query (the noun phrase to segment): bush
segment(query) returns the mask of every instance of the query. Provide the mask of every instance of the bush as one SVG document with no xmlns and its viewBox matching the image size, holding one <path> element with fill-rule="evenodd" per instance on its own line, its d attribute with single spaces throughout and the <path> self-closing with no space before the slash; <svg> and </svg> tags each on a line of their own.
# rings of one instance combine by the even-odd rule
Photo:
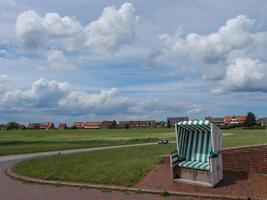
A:
<svg viewBox="0 0 267 200">
<path fill-rule="evenodd" d="M 15 129 L 19 129 L 20 126 L 19 123 L 15 122 L 10 122 L 6 124 L 6 128 L 9 130 Z"/>
</svg>

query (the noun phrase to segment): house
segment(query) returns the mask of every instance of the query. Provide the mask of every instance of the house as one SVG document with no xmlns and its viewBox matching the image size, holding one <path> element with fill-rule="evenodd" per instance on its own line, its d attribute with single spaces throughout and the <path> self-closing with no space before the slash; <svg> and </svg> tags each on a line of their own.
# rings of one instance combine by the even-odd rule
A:
<svg viewBox="0 0 267 200">
<path fill-rule="evenodd" d="M 224 124 L 224 118 L 222 117 L 215 117 L 209 116 L 204 118 L 206 119 L 204 120 L 208 120 L 212 123 L 217 126 L 223 126 Z"/>
<path fill-rule="evenodd" d="M 82 124 L 82 128 L 87 129 L 100 129 L 101 127 L 102 121 L 87 121 L 89 122 L 85 122 Z"/>
<path fill-rule="evenodd" d="M 243 124 L 245 122 L 247 115 L 232 115 L 230 116 L 225 116 L 224 119 L 224 124 L 227 125 L 234 125 Z"/>
<path fill-rule="evenodd" d="M 85 122 L 82 124 L 82 128 L 87 129 L 106 129 L 111 127 L 112 125 L 112 121 L 87 121 L 89 122 Z"/>
<path fill-rule="evenodd" d="M 7 128 L 5 124 L 0 124 L 0 130 L 6 130 Z"/>
<path fill-rule="evenodd" d="M 141 121 L 121 121 L 119 122 L 119 126 L 122 128 L 155 128 L 156 126 L 156 121 L 154 120 L 143 120 Z"/>
<path fill-rule="evenodd" d="M 102 130 L 103 129 L 107 129 L 112 127 L 113 122 L 111 121 L 103 121 L 101 125 Z"/>
<path fill-rule="evenodd" d="M 66 129 L 67 128 L 67 124 L 65 123 L 60 123 L 58 127 L 58 129 Z"/>
<path fill-rule="evenodd" d="M 262 126 L 267 126 L 267 118 L 260 118 L 257 120 L 258 121 L 256 122 Z"/>
<path fill-rule="evenodd" d="M 72 126 L 73 127 L 77 128 L 78 129 L 84 128 L 83 127 L 83 122 L 74 122 Z"/>
<path fill-rule="evenodd" d="M 39 129 L 41 125 L 41 123 L 29 123 L 27 127 L 29 129 Z"/>
<path fill-rule="evenodd" d="M 167 126 L 172 127 L 174 127 L 176 123 L 184 121 L 188 121 L 190 119 L 187 117 L 171 117 L 167 118 Z"/>
<path fill-rule="evenodd" d="M 42 124 L 41 122 L 40 129 L 54 129 L 55 127 L 53 122 L 43 122 Z"/>
</svg>

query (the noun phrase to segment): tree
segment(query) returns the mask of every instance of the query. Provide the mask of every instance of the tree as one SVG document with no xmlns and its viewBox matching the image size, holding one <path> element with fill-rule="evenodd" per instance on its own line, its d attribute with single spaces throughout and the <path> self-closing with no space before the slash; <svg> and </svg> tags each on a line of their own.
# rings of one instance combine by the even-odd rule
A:
<svg viewBox="0 0 267 200">
<path fill-rule="evenodd" d="M 167 120 L 167 127 L 170 128 L 171 127 L 170 120 Z"/>
<path fill-rule="evenodd" d="M 256 121 L 256 115 L 255 117 L 254 113 L 250 112 L 248 112 L 246 119 L 243 125 L 243 126 L 247 127 L 251 127 L 256 125 L 257 124 Z"/>
<path fill-rule="evenodd" d="M 6 128 L 9 130 L 12 129 L 19 129 L 20 126 L 19 123 L 15 122 L 10 122 L 6 124 Z"/>
<path fill-rule="evenodd" d="M 156 126 L 159 128 L 164 128 L 166 124 L 166 122 L 164 121 L 160 121 L 156 123 Z"/>
<path fill-rule="evenodd" d="M 27 128 L 25 125 L 21 124 L 19 126 L 20 131 L 21 130 L 26 130 Z"/>
<path fill-rule="evenodd" d="M 117 128 L 118 127 L 117 122 L 118 121 L 114 120 L 112 122 L 111 128 Z"/>
</svg>

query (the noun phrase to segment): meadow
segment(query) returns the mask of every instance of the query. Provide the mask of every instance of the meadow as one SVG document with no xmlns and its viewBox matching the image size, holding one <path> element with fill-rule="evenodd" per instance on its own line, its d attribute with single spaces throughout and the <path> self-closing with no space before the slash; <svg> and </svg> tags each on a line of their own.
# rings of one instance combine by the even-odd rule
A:
<svg viewBox="0 0 267 200">
<path fill-rule="evenodd" d="M 79 129 L 77 130 L 73 129 L 65 130 L 16 130 L 0 131 L 0 155 L 14 154 L 36 152 L 57 150 L 81 148 L 115 145 L 132 144 L 136 143 L 157 142 L 162 138 L 167 138 L 170 140 L 175 140 L 174 128 L 149 128 L 147 129 L 95 129 L 85 130 Z M 223 146 L 226 147 L 236 146 L 261 143 L 267 143 L 267 130 L 251 130 L 233 129 L 223 130 L 224 134 L 224 139 Z"/>
<path fill-rule="evenodd" d="M 88 130 L 80 129 L 54 130 L 10 130 L 0 131 L 0 155 L 4 155 L 37 152 L 59 150 L 67 149 L 84 148 L 102 146 L 118 145 L 129 144 L 144 143 L 149 142 L 157 142 L 163 137 L 173 141 L 175 137 L 174 133 L 174 129 L 162 128 L 152 128 L 150 129 L 92 129 Z"/>
<path fill-rule="evenodd" d="M 100 184 L 108 184 L 117 185 L 132 186 L 154 167 L 159 162 L 159 155 L 166 154 L 173 150 L 175 148 L 175 144 L 169 144 L 167 145 L 153 145 L 136 147 L 132 147 L 117 149 L 98 151 L 87 153 L 81 153 L 73 155 L 67 155 L 53 156 L 41 158 L 37 158 L 23 161 L 15 165 L 13 171 L 20 174 L 39 178 L 47 180 L 62 180 L 78 182 L 83 182 Z"/>
<path fill-rule="evenodd" d="M 175 149 L 175 143 L 164 145 L 157 144 L 148 146 L 132 147 L 83 153 L 69 155 L 61 155 L 35 158 L 23 161 L 16 164 L 13 169 L 16 173 L 48 180 L 61 180 L 79 182 L 132 186 L 140 180 L 154 167 L 159 163 L 159 155 L 168 154 Z M 226 130 L 223 137 L 224 143 L 224 147 L 228 147 L 261 143 L 267 143 L 267 130 Z M 103 135 L 108 138 L 118 137 L 126 139 L 131 138 L 135 138 L 135 131 L 138 137 L 148 138 L 166 136 L 173 138 L 174 134 L 170 128 L 169 133 L 167 129 L 158 130 L 148 129 L 143 130 L 135 129 L 130 130 L 119 130 L 122 132 L 120 133 L 113 129 L 111 135 L 105 135 L 107 130 L 103 131 Z M 128 131 L 129 135 L 122 133 L 124 131 Z M 97 137 L 101 138 L 100 136 L 101 131 L 99 131 Z M 91 135 L 93 135 L 98 131 L 94 130 Z M 79 131 L 81 135 L 86 134 Z M 65 134 L 64 138 L 69 138 Z M 50 138 L 50 136 L 45 136 Z"/>
</svg>

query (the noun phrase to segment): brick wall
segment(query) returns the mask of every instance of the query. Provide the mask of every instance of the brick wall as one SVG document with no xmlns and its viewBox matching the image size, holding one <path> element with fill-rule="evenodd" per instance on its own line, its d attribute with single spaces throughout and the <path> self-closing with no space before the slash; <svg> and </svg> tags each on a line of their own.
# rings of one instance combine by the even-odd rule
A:
<svg viewBox="0 0 267 200">
<path fill-rule="evenodd" d="M 258 173 L 267 173 L 267 144 L 262 144 L 260 145 L 254 145 L 237 147 L 229 148 L 225 148 L 222 150 L 223 168 L 224 170 L 237 171 L 255 172 Z M 160 157 L 160 162 L 163 163 L 169 163 L 169 155 L 164 155 Z"/>
<path fill-rule="evenodd" d="M 254 172 L 261 173 L 267 173 L 267 144 L 263 144 L 261 145 L 254 145 L 239 147 L 230 148 L 226 148 L 222 150 L 223 164 L 223 170 L 240 171 Z"/>
</svg>

